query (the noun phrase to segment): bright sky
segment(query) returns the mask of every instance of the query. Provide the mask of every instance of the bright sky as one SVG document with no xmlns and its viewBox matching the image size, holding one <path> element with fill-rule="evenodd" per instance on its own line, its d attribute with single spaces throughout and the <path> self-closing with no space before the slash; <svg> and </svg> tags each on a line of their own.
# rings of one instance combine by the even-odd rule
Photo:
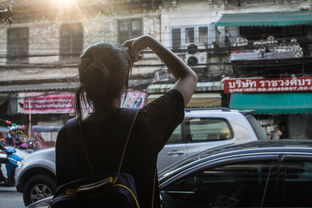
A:
<svg viewBox="0 0 312 208">
<path fill-rule="evenodd" d="M 57 4 L 62 7 L 67 7 L 73 5 L 73 2 L 74 4 L 75 0 L 56 0 Z"/>
</svg>

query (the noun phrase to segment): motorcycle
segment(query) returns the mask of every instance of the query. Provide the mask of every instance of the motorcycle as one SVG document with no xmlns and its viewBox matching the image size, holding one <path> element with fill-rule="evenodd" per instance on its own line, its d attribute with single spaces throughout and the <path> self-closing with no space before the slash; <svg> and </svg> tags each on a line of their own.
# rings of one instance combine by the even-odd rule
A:
<svg viewBox="0 0 312 208">
<path fill-rule="evenodd" d="M 7 187 L 11 186 L 15 186 L 15 178 L 14 180 L 15 172 L 16 168 L 22 164 L 22 158 L 15 154 L 16 152 L 17 151 L 13 148 L 5 148 L 5 150 L 4 151 L 0 153 L 0 164 L 4 163 L 7 171 L 7 179 L 1 183 L 0 182 L 0 186 L 7 186 Z"/>
</svg>

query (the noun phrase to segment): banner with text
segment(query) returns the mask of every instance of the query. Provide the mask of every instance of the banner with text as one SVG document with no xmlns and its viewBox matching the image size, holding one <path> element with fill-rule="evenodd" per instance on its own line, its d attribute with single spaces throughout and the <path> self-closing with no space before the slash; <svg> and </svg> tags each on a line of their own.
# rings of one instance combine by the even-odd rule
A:
<svg viewBox="0 0 312 208">
<path fill-rule="evenodd" d="M 275 92 L 301 92 L 312 91 L 312 77 L 285 77 L 283 78 L 245 78 L 229 79 L 224 81 L 224 93 L 252 93 Z"/>
<path fill-rule="evenodd" d="M 35 114 L 47 114 L 70 113 L 74 113 L 74 93 L 70 92 L 37 92 L 33 93 L 20 93 L 19 105 L 21 113 L 30 114 L 28 113 Z"/>
</svg>

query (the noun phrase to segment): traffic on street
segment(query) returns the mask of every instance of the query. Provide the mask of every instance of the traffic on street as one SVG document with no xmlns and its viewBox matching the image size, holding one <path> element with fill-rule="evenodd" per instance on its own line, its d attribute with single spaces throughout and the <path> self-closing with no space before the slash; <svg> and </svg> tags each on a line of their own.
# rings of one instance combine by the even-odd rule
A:
<svg viewBox="0 0 312 208">
<path fill-rule="evenodd" d="M 90 207 L 100 204 L 107 207 L 148 207 L 179 208 L 204 207 L 312 207 L 312 201 L 308 191 L 312 180 L 312 0 L 35 0 L 0 0 L 0 208 L 77 207 Z"/>
</svg>

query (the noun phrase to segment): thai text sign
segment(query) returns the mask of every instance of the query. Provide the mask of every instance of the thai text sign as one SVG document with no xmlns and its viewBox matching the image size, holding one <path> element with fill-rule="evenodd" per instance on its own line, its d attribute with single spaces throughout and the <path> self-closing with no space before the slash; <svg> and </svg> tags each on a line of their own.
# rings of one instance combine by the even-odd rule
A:
<svg viewBox="0 0 312 208">
<path fill-rule="evenodd" d="M 312 91 L 312 77 L 286 77 L 284 78 L 269 78 L 265 79 L 261 78 L 255 78 L 247 79 L 249 78 L 235 79 L 229 79 L 224 81 L 224 93 L 251 93 L 274 92 L 295 92 Z"/>
<path fill-rule="evenodd" d="M 26 93 L 24 94 L 23 103 L 21 103 L 22 107 L 23 113 L 40 114 L 67 113 L 74 113 L 74 93 L 68 92 L 50 92 L 46 93 Z"/>
</svg>

